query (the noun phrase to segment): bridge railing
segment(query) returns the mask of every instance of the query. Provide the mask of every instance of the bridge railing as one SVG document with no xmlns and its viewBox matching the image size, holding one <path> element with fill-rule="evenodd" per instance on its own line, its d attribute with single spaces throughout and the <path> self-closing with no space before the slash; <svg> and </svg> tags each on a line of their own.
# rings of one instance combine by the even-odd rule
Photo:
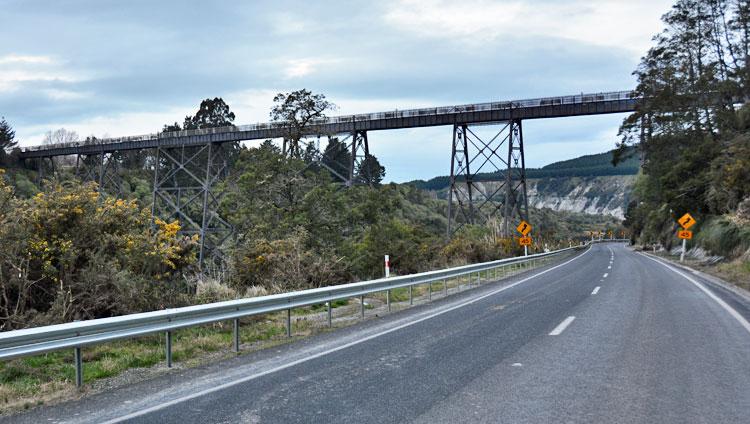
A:
<svg viewBox="0 0 750 424">
<path fill-rule="evenodd" d="M 313 126 L 342 123 L 360 122 L 387 119 L 393 119 L 451 114 L 469 112 L 475 112 L 560 105 L 581 104 L 596 102 L 604 102 L 635 99 L 635 93 L 631 91 L 618 91 L 542 98 L 509 101 L 480 103 L 430 108 L 421 108 L 329 117 L 313 120 L 308 125 Z M 289 125 L 285 122 L 268 122 L 255 124 L 155 133 L 140 135 L 101 139 L 89 144 L 98 144 L 102 145 L 127 142 L 148 141 L 159 139 L 184 137 L 242 131 L 250 132 L 263 130 L 284 129 Z M 87 144 L 84 142 L 67 143 L 24 147 L 24 151 L 37 151 L 80 146 Z"/>
<path fill-rule="evenodd" d="M 287 312 L 287 335 L 291 335 L 291 309 L 318 304 L 328 303 L 329 324 L 331 319 L 331 302 L 341 299 L 360 297 L 362 318 L 364 315 L 364 296 L 386 291 L 390 300 L 390 293 L 393 289 L 437 282 L 455 278 L 468 277 L 471 285 L 474 276 L 479 277 L 479 273 L 495 270 L 495 278 L 499 269 L 510 266 L 522 266 L 540 260 L 587 247 L 591 242 L 582 245 L 549 252 L 414 274 L 265 296 L 120 316 L 10 331 L 0 333 L 0 361 L 42 354 L 48 352 L 72 348 L 75 353 L 77 384 L 82 384 L 82 366 L 81 347 L 162 332 L 166 333 L 166 363 L 171 367 L 171 335 L 173 330 L 223 321 L 232 320 L 234 324 L 234 349 L 239 351 L 239 318 L 283 311 Z"/>
</svg>

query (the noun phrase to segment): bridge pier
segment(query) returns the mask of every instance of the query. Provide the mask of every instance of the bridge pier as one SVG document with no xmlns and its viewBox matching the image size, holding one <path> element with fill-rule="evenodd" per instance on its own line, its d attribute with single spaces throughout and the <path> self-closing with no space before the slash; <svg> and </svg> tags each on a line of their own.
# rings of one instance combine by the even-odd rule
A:
<svg viewBox="0 0 750 424">
<path fill-rule="evenodd" d="M 122 186 L 123 182 L 120 173 L 120 154 L 116 152 L 104 152 L 93 154 L 76 154 L 75 175 L 83 181 L 92 181 L 97 183 L 99 188 L 99 192 L 107 193 L 114 196 L 121 197 L 123 193 Z"/>
<path fill-rule="evenodd" d="M 321 152 L 319 146 L 313 146 L 312 143 L 307 143 L 306 148 L 310 155 L 311 162 L 305 169 L 315 165 L 326 169 L 331 173 L 332 177 L 342 183 L 347 187 L 351 187 L 357 183 L 357 174 L 361 166 L 370 155 L 367 131 L 363 130 L 354 130 L 341 139 L 337 136 L 329 136 L 328 141 L 329 145 Z M 332 141 L 335 145 L 331 145 Z"/>
<path fill-rule="evenodd" d="M 199 236 L 198 259 L 202 270 L 207 262 L 220 263 L 222 256 L 220 246 L 232 235 L 233 227 L 218 214 L 220 197 L 214 189 L 217 182 L 228 174 L 228 161 L 224 145 L 217 143 L 209 143 L 197 146 L 156 147 L 154 154 L 154 180 L 152 206 L 152 215 L 167 220 L 179 219 L 181 227 L 180 234 Z"/>
<path fill-rule="evenodd" d="M 448 197 L 448 223 L 447 234 L 449 238 L 461 227 L 466 224 L 489 224 L 500 215 L 502 219 L 503 237 L 511 237 L 515 220 L 528 219 L 528 209 L 522 127 L 520 118 L 491 124 L 498 131 L 493 130 L 490 137 L 479 135 L 475 125 L 469 123 L 455 124 L 453 128 L 453 138 L 451 150 L 450 183 Z M 476 176 L 481 173 L 490 175 L 483 175 L 480 184 Z"/>
</svg>

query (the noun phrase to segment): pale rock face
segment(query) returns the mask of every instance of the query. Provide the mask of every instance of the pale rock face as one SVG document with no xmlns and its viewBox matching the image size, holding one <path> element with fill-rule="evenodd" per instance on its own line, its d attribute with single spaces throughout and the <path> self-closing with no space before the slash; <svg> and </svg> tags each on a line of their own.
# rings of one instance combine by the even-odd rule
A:
<svg viewBox="0 0 750 424">
<path fill-rule="evenodd" d="M 582 177 L 539 179 L 528 179 L 527 184 L 529 206 L 537 208 L 547 208 L 557 211 L 566 211 L 600 215 L 609 215 L 620 219 L 624 219 L 628 201 L 635 179 L 635 175 L 621 176 Z M 481 198 L 483 193 L 492 193 L 497 187 L 495 182 L 477 182 L 478 189 L 474 199 Z"/>
<path fill-rule="evenodd" d="M 603 176 L 599 177 L 580 178 L 576 177 L 570 179 L 573 187 L 550 188 L 548 183 L 540 188 L 540 180 L 528 180 L 527 185 L 529 205 L 538 208 L 546 207 L 558 211 L 567 211 L 601 215 L 610 215 L 620 219 L 624 219 L 630 193 L 636 176 Z"/>
</svg>

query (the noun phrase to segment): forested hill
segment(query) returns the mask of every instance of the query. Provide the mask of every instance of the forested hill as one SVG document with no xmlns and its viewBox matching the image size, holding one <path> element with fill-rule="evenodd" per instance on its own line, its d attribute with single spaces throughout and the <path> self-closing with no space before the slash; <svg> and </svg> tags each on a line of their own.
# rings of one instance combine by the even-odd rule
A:
<svg viewBox="0 0 750 424">
<path fill-rule="evenodd" d="M 583 156 L 573 159 L 553 163 L 540 168 L 526 168 L 527 179 L 541 178 L 584 177 L 620 175 L 634 175 L 638 173 L 639 167 L 639 161 L 637 155 L 633 154 L 626 160 L 616 166 L 612 166 L 613 151 L 603 153 Z M 428 190 L 441 190 L 447 188 L 449 184 L 449 176 L 439 176 L 426 181 L 422 180 L 416 180 L 406 183 L 421 189 Z M 474 181 L 486 181 L 502 179 L 502 173 L 494 172 L 492 173 L 481 173 L 476 175 Z"/>
</svg>

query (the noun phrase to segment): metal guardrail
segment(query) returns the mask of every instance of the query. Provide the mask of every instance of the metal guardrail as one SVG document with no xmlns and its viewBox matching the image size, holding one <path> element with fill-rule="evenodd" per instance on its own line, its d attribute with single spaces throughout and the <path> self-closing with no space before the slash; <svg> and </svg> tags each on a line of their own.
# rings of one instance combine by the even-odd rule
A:
<svg viewBox="0 0 750 424">
<path fill-rule="evenodd" d="M 8 360 L 21 357 L 31 356 L 64 349 L 73 348 L 75 354 L 76 382 L 79 387 L 83 381 L 81 348 L 87 346 L 162 332 L 166 333 L 166 364 L 171 367 L 171 337 L 174 330 L 222 321 L 233 320 L 234 351 L 239 351 L 239 318 L 268 313 L 287 311 L 287 335 L 291 336 L 291 309 L 318 304 L 327 303 L 329 326 L 331 322 L 331 302 L 339 299 L 361 297 L 361 315 L 364 317 L 364 295 L 386 291 L 388 305 L 390 310 L 390 290 L 435 282 L 468 275 L 471 282 L 471 275 L 511 265 L 523 264 L 589 246 L 591 242 L 581 245 L 549 252 L 414 274 L 266 296 L 148 312 L 108 318 L 98 319 L 10 331 L 0 333 L 0 360 Z"/>
<path fill-rule="evenodd" d="M 636 99 L 637 97 L 633 91 L 616 91 L 552 97 L 496 102 L 490 102 L 439 107 L 398 110 L 383 112 L 327 117 L 313 120 L 308 123 L 309 128 L 321 125 L 369 121 L 383 119 L 391 119 L 442 115 L 465 112 L 476 112 L 515 109 L 545 106 L 580 104 Z M 240 131 L 244 132 L 287 128 L 290 125 L 286 122 L 270 122 L 246 125 L 242 125 L 146 134 L 142 135 L 117 137 L 98 139 L 87 144 L 98 145 L 104 145 L 118 143 L 144 141 L 202 135 L 217 134 Z M 24 152 L 40 151 L 83 146 L 87 142 L 72 142 L 44 145 L 30 146 L 22 148 Z"/>
</svg>

